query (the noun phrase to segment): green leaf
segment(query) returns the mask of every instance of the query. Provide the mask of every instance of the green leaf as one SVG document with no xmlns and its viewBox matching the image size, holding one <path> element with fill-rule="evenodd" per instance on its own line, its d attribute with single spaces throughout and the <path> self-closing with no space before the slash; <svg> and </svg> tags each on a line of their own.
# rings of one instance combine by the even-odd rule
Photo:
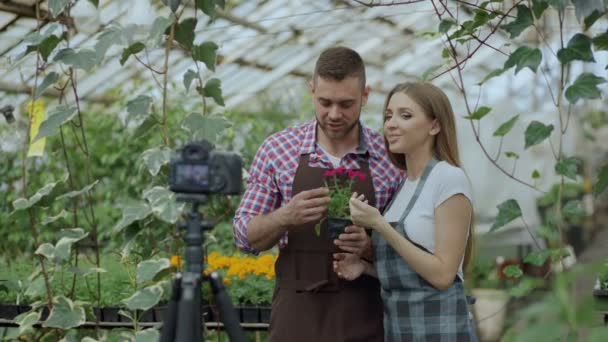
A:
<svg viewBox="0 0 608 342">
<path fill-rule="evenodd" d="M 518 265 L 507 265 L 503 270 L 503 274 L 508 277 L 514 278 L 518 278 L 522 276 L 523 275 L 523 271 L 521 269 Z"/>
<path fill-rule="evenodd" d="M 35 254 L 37 255 L 41 255 L 43 256 L 50 261 L 53 261 L 55 258 L 55 248 L 52 244 L 48 243 L 43 243 L 36 249 Z"/>
<path fill-rule="evenodd" d="M 544 282 L 542 279 L 534 278 L 530 278 L 526 277 L 521 279 L 517 284 L 508 291 L 510 295 L 516 298 L 521 298 L 530 295 L 532 291 L 540 287 L 544 286 Z"/>
<path fill-rule="evenodd" d="M 159 341 L 160 340 L 160 336 L 159 331 L 153 328 L 150 328 L 148 329 L 141 330 L 136 332 L 135 338 L 135 342 Z"/>
<path fill-rule="evenodd" d="M 479 120 L 488 114 L 491 110 L 491 107 L 481 106 L 475 112 L 470 115 L 464 117 L 465 119 L 478 120 Z"/>
<path fill-rule="evenodd" d="M 214 19 L 216 14 L 215 7 L 216 0 L 196 0 L 195 5 L 197 9 L 199 9 L 208 16 L 212 19 Z"/>
<path fill-rule="evenodd" d="M 574 60 L 578 60 L 590 62 L 595 62 L 595 61 L 591 47 L 592 40 L 587 36 L 583 34 L 578 33 L 573 36 L 568 43 L 567 47 L 559 50 L 557 54 L 559 61 L 563 64 L 569 63 Z"/>
<path fill-rule="evenodd" d="M 23 313 L 15 317 L 15 321 L 19 326 L 19 334 L 22 334 L 31 329 L 34 324 L 35 324 L 39 321 L 40 317 L 40 313 L 35 311 L 31 311 L 29 312 Z"/>
<path fill-rule="evenodd" d="M 135 140 L 140 138 L 144 136 L 150 131 L 157 125 L 160 124 L 154 115 L 149 115 L 144 121 L 144 122 L 139 125 L 131 137 L 131 139 Z"/>
<path fill-rule="evenodd" d="M 97 55 L 95 51 L 86 49 L 82 49 L 77 52 L 70 48 L 65 48 L 58 51 L 53 60 L 58 61 L 75 68 L 84 70 L 89 71 L 94 67 L 97 62 Z"/>
<path fill-rule="evenodd" d="M 183 83 L 186 89 L 186 92 L 188 92 L 191 84 L 194 79 L 197 78 L 198 78 L 198 74 L 194 71 L 192 69 L 188 69 L 186 73 L 184 74 L 183 79 Z"/>
<path fill-rule="evenodd" d="M 85 312 L 83 307 L 74 303 L 69 299 L 63 296 L 59 296 L 55 298 L 55 302 L 48 318 L 43 324 L 42 326 L 48 328 L 68 329 L 77 327 L 85 323 Z"/>
<path fill-rule="evenodd" d="M 160 272 L 170 267 L 170 261 L 166 258 L 155 260 L 147 260 L 142 262 L 137 265 L 136 276 L 136 280 L 138 284 L 141 284 L 153 280 L 156 275 Z"/>
<path fill-rule="evenodd" d="M 506 153 L 505 151 L 505 156 L 508 158 L 512 158 L 519 159 L 519 155 L 516 153 L 511 151 L 507 151 Z"/>
<path fill-rule="evenodd" d="M 22 210 L 29 208 L 35 204 L 52 191 L 57 184 L 64 182 L 67 178 L 67 173 L 63 179 L 56 182 L 52 182 L 47 184 L 40 189 L 32 196 L 28 199 L 20 198 L 16 199 L 13 203 L 14 208 L 15 206 L 15 211 Z"/>
<path fill-rule="evenodd" d="M 160 39 L 163 35 L 167 29 L 173 22 L 174 16 L 168 17 L 162 17 L 157 17 L 151 26 L 150 33 L 148 39 L 152 44 L 157 45 L 160 43 Z"/>
<path fill-rule="evenodd" d="M 159 302 L 163 292 L 162 287 L 158 285 L 152 285 L 154 286 L 147 287 L 137 292 L 130 297 L 121 301 L 131 310 L 148 310 Z"/>
<path fill-rule="evenodd" d="M 163 4 L 164 4 L 170 8 L 173 13 L 175 13 L 181 3 L 181 0 L 162 0 Z"/>
<path fill-rule="evenodd" d="M 145 49 L 145 45 L 144 44 L 140 42 L 136 42 L 127 48 L 123 50 L 122 55 L 120 61 L 120 65 L 124 65 L 131 55 L 135 55 Z"/>
<path fill-rule="evenodd" d="M 127 103 L 127 109 L 128 113 L 132 116 L 138 117 L 147 115 L 149 112 L 149 108 L 152 102 L 152 98 L 148 96 L 144 95 L 139 95 L 138 97 L 132 100 Z"/>
<path fill-rule="evenodd" d="M 547 260 L 551 255 L 552 254 L 550 250 L 539 250 L 541 251 L 536 251 L 532 252 L 525 257 L 524 259 L 524 263 L 531 264 L 539 267 L 544 265 Z"/>
<path fill-rule="evenodd" d="M 47 61 L 49 56 L 52 52 L 57 46 L 62 39 L 54 35 L 52 35 L 47 38 L 38 46 L 39 50 L 41 56 L 45 62 Z"/>
<path fill-rule="evenodd" d="M 55 246 L 55 258 L 59 261 L 65 261 L 69 259 L 71 252 L 71 248 L 73 244 L 85 238 L 89 234 L 84 232 L 83 228 L 74 228 L 69 230 L 71 235 L 60 238 L 60 239 Z"/>
<path fill-rule="evenodd" d="M 534 179 L 539 179 L 541 176 L 538 170 L 535 169 L 532 173 L 531 177 Z"/>
<path fill-rule="evenodd" d="M 34 142 L 44 137 L 49 137 L 57 133 L 60 126 L 72 120 L 77 113 L 76 107 L 69 107 L 66 105 L 59 105 L 50 112 L 47 118 L 41 123 L 38 135 L 34 138 Z"/>
<path fill-rule="evenodd" d="M 519 217 L 523 216 L 522 215 L 521 209 L 517 201 L 513 199 L 510 199 L 498 205 L 497 207 L 499 211 L 495 223 L 491 226 L 490 233 L 500 228 Z"/>
<path fill-rule="evenodd" d="M 602 12 L 603 13 L 606 9 L 606 5 L 603 0 L 571 0 L 575 8 L 576 16 L 579 22 L 583 19 L 588 17 L 596 11 Z"/>
<path fill-rule="evenodd" d="M 160 186 L 156 186 L 143 192 L 143 197 L 149 202 L 153 212 L 159 219 L 172 224 L 176 222 L 184 206 L 183 203 L 178 204 L 175 199 L 175 194 L 172 192 Z"/>
<path fill-rule="evenodd" d="M 51 14 L 55 18 L 64 11 L 65 8 L 68 4 L 70 0 L 48 0 L 48 7 Z"/>
<path fill-rule="evenodd" d="M 604 165 L 600 171 L 593 191 L 595 197 L 599 196 L 600 195 L 605 191 L 608 186 L 608 165 Z"/>
<path fill-rule="evenodd" d="M 230 122 L 223 116 L 219 115 L 204 116 L 199 113 L 191 113 L 182 123 L 182 128 L 190 133 L 192 140 L 207 140 L 212 143 L 216 142 L 217 135 L 230 126 Z"/>
<path fill-rule="evenodd" d="M 517 18 L 511 22 L 505 25 L 501 26 L 504 30 L 510 33 L 510 37 L 511 39 L 515 38 L 520 35 L 523 31 L 534 23 L 534 19 L 532 13 L 528 7 L 524 5 L 517 5 Z"/>
<path fill-rule="evenodd" d="M 121 27 L 116 25 L 110 25 L 100 34 L 94 47 L 96 58 L 97 63 L 101 63 L 105 55 L 111 46 L 116 45 L 122 44 L 123 31 Z"/>
<path fill-rule="evenodd" d="M 218 48 L 217 44 L 213 42 L 205 42 L 199 45 L 198 45 L 193 48 L 193 59 L 197 61 L 202 61 L 206 65 L 207 69 L 212 70 L 210 71 L 215 71 L 216 59 L 216 55 Z"/>
<path fill-rule="evenodd" d="M 537 19 L 539 19 L 544 11 L 548 8 L 549 4 L 544 0 L 532 0 L 532 11 Z"/>
<path fill-rule="evenodd" d="M 95 6 L 97 9 L 99 6 L 99 0 L 89 0 L 89 2 Z"/>
<path fill-rule="evenodd" d="M 494 70 L 484 77 L 484 79 L 477 84 L 480 85 L 484 83 L 490 79 L 498 76 L 502 74 L 507 70 L 503 68 L 501 69 L 496 69 Z"/>
<path fill-rule="evenodd" d="M 60 27 L 57 23 L 52 23 L 48 25 L 45 28 L 44 32 L 41 35 L 39 32 L 35 31 L 27 35 L 23 38 L 23 42 L 27 44 L 28 45 L 34 46 L 38 46 L 40 44 L 52 34 Z"/>
<path fill-rule="evenodd" d="M 575 157 L 570 157 L 563 160 L 555 164 L 555 170 L 557 174 L 564 176 L 571 179 L 575 180 L 578 172 L 578 168 L 581 161 Z"/>
<path fill-rule="evenodd" d="M 222 94 L 221 86 L 221 82 L 218 78 L 213 78 L 209 80 L 205 84 L 202 95 L 206 97 L 211 97 L 219 106 L 225 106 Z M 198 89 L 200 93 L 200 89 Z"/>
<path fill-rule="evenodd" d="M 572 200 L 567 202 L 564 206 L 562 210 L 564 218 L 571 222 L 585 218 L 586 214 L 583 208 L 581 200 Z"/>
<path fill-rule="evenodd" d="M 114 232 L 117 233 L 121 231 L 127 226 L 136 221 L 144 219 L 152 213 L 152 210 L 148 204 L 141 202 L 137 202 L 139 203 L 134 203 L 124 206 L 123 211 L 123 215 L 121 219 L 118 223 L 114 228 Z"/>
<path fill-rule="evenodd" d="M 592 42 L 596 51 L 604 51 L 608 50 L 608 32 L 605 32 L 597 36 L 592 39 Z"/>
<path fill-rule="evenodd" d="M 59 200 L 65 198 L 73 198 L 81 195 L 90 191 L 99 181 L 100 180 L 95 180 L 93 183 L 86 186 L 80 190 L 77 190 L 71 191 L 56 198 Z"/>
<path fill-rule="evenodd" d="M 519 116 L 519 114 L 513 117 L 504 123 L 494 132 L 493 136 L 500 137 L 502 137 L 509 133 L 513 127 Z"/>
<path fill-rule="evenodd" d="M 169 162 L 171 155 L 171 150 L 165 146 L 160 148 L 155 148 L 144 151 L 142 155 L 142 158 L 148 170 L 152 176 L 156 176 L 158 173 L 161 167 Z"/>
<path fill-rule="evenodd" d="M 451 27 L 452 27 L 458 24 L 453 20 L 451 19 L 445 19 L 441 21 L 439 25 L 438 31 L 442 33 L 447 33 Z"/>
<path fill-rule="evenodd" d="M 602 17 L 603 13 L 600 12 L 596 10 L 584 19 L 584 27 L 583 31 L 585 31 L 589 30 L 592 26 L 598 19 Z"/>
<path fill-rule="evenodd" d="M 51 223 L 55 222 L 60 219 L 67 217 L 69 213 L 66 210 L 62 209 L 60 213 L 58 215 L 54 216 L 48 216 L 44 219 L 41 222 L 42 225 L 47 225 Z"/>
<path fill-rule="evenodd" d="M 188 50 L 192 50 L 195 33 L 195 28 L 198 21 L 194 18 L 188 18 L 177 24 L 175 31 L 175 38 L 182 46 Z"/>
<path fill-rule="evenodd" d="M 575 104 L 579 99 L 596 99 L 601 98 L 601 92 L 597 86 L 598 85 L 606 82 L 606 80 L 591 73 L 583 73 L 579 75 L 572 85 L 567 88 L 565 94 L 566 97 L 571 104 Z"/>
<path fill-rule="evenodd" d="M 52 72 L 48 74 L 47 74 L 42 82 L 37 88 L 34 95 L 34 100 L 38 99 L 44 92 L 48 87 L 52 85 L 58 80 L 59 76 L 56 72 Z"/>
<path fill-rule="evenodd" d="M 509 69 L 514 66 L 516 66 L 515 75 L 521 70 L 527 67 L 535 73 L 542 60 L 542 52 L 537 48 L 530 48 L 525 46 L 521 46 L 509 56 L 508 60 L 505 62 L 504 67 L 505 70 Z"/>
<path fill-rule="evenodd" d="M 94 267 L 82 269 L 77 267 L 67 267 L 67 271 L 80 276 L 85 277 L 92 274 L 104 273 L 108 273 L 106 269 Z"/>
<path fill-rule="evenodd" d="M 546 0 L 551 6 L 560 12 L 563 12 L 567 6 L 568 0 Z"/>
<path fill-rule="evenodd" d="M 540 143 L 549 137 L 554 129 L 554 125 L 545 125 L 538 121 L 532 121 L 527 128 L 525 132 L 525 149 Z"/>
</svg>

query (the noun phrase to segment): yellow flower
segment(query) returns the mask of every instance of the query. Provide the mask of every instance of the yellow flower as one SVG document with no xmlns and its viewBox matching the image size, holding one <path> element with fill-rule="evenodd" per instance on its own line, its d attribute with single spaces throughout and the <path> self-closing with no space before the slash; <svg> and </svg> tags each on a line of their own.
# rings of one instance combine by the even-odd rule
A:
<svg viewBox="0 0 608 342">
<path fill-rule="evenodd" d="M 183 264 L 181 257 L 176 255 L 172 255 L 170 259 L 170 263 L 171 267 L 177 268 L 180 269 L 182 268 L 182 264 Z"/>
</svg>

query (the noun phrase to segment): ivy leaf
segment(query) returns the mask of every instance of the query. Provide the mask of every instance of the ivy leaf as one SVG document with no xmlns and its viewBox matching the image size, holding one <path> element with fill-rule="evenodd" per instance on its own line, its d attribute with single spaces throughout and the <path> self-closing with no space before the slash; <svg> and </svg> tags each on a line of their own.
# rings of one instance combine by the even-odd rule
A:
<svg viewBox="0 0 608 342">
<path fill-rule="evenodd" d="M 192 69 L 188 69 L 186 73 L 184 74 L 183 79 L 183 83 L 186 89 L 186 92 L 188 92 L 191 84 L 194 79 L 198 77 L 198 74 L 194 71 Z"/>
<path fill-rule="evenodd" d="M 559 50 L 557 54 L 559 61 L 563 64 L 569 63 L 574 60 L 578 60 L 590 62 L 595 62 L 595 61 L 591 47 L 592 40 L 588 36 L 579 33 L 573 36 L 568 43 L 567 47 Z"/>
<path fill-rule="evenodd" d="M 140 42 L 136 42 L 127 48 L 123 50 L 122 55 L 120 61 L 121 66 L 124 65 L 131 55 L 135 55 L 145 49 L 145 45 L 144 44 Z"/>
<path fill-rule="evenodd" d="M 138 203 L 127 204 L 123 209 L 122 217 L 121 219 L 114 228 L 114 233 L 117 233 L 121 231 L 127 226 L 131 224 L 136 221 L 144 219 L 152 213 L 152 210 L 148 204 L 143 202 L 136 202 Z"/>
<path fill-rule="evenodd" d="M 148 281 L 153 280 L 156 275 L 160 272 L 170 267 L 170 261 L 166 258 L 155 260 L 148 260 L 141 262 L 137 265 L 136 276 L 136 280 L 138 284 L 141 284 Z"/>
<path fill-rule="evenodd" d="M 207 140 L 212 143 L 216 142 L 217 134 L 220 133 L 230 126 L 230 122 L 223 116 L 219 115 L 204 116 L 199 113 L 191 113 L 182 123 L 182 128 L 190 133 L 192 140 Z"/>
<path fill-rule="evenodd" d="M 527 128 L 525 132 L 525 149 L 540 143 L 549 137 L 554 129 L 554 125 L 545 125 L 538 121 L 532 121 Z"/>
<path fill-rule="evenodd" d="M 504 268 L 502 272 L 503 272 L 504 275 L 511 278 L 518 278 L 522 276 L 523 275 L 523 271 L 521 269 L 518 265 L 508 265 L 508 266 Z"/>
<path fill-rule="evenodd" d="M 549 4 L 544 0 L 532 0 L 532 13 L 533 11 L 535 17 L 538 19 L 542 16 L 543 12 L 548 8 Z"/>
<path fill-rule="evenodd" d="M 513 127 L 519 116 L 519 114 L 513 117 L 504 123 L 494 132 L 493 136 L 500 137 L 502 137 L 509 133 Z"/>
<path fill-rule="evenodd" d="M 510 37 L 511 39 L 515 38 L 521 34 L 526 28 L 534 24 L 534 19 L 532 13 L 528 7 L 524 5 L 517 5 L 517 18 L 511 22 L 501 27 L 510 33 Z"/>
<path fill-rule="evenodd" d="M 36 89 L 34 96 L 34 100 L 38 99 L 44 92 L 47 88 L 53 84 L 59 79 L 59 75 L 55 72 L 50 72 L 52 73 L 47 74 L 42 82 Z"/>
<path fill-rule="evenodd" d="M 181 0 L 162 0 L 163 4 L 164 4 L 170 8 L 172 12 L 176 12 L 178 8 L 181 3 Z"/>
<path fill-rule="evenodd" d="M 507 70 L 503 68 L 501 69 L 496 69 L 494 70 L 484 77 L 484 79 L 477 84 L 480 85 L 484 83 L 490 79 L 501 75 L 502 74 Z"/>
<path fill-rule="evenodd" d="M 69 259 L 71 252 L 71 248 L 73 244 L 85 238 L 89 234 L 84 232 L 83 228 L 74 228 L 70 230 L 69 236 L 62 237 L 55 246 L 55 258 L 59 261 L 65 261 Z"/>
<path fill-rule="evenodd" d="M 571 0 L 575 8 L 576 16 L 579 22 L 584 18 L 586 18 L 591 15 L 596 11 L 603 13 L 606 9 L 606 5 L 603 0 Z"/>
<path fill-rule="evenodd" d="M 169 26 L 173 23 L 173 16 L 167 18 L 162 16 L 156 18 L 151 26 L 148 41 L 152 42 L 155 45 L 159 45 L 160 39 L 166 31 Z"/>
<path fill-rule="evenodd" d="M 451 19 L 445 19 L 441 21 L 439 25 L 438 31 L 442 33 L 447 33 L 451 27 L 452 27 L 458 24 L 453 20 Z"/>
<path fill-rule="evenodd" d="M 507 151 L 506 153 L 505 151 L 505 156 L 508 158 L 512 158 L 519 159 L 519 155 L 516 153 L 511 151 Z"/>
<path fill-rule="evenodd" d="M 539 179 L 541 176 L 538 170 L 537 171 L 536 169 L 532 172 L 531 177 L 534 179 Z"/>
<path fill-rule="evenodd" d="M 160 186 L 156 186 L 143 192 L 143 197 L 149 202 L 153 212 L 159 219 L 172 224 L 176 222 L 179 217 L 180 213 L 183 209 L 184 205 L 183 203 L 178 204 L 175 199 L 175 194 L 172 192 Z"/>
<path fill-rule="evenodd" d="M 205 85 L 203 90 L 202 95 L 206 97 L 211 97 L 219 106 L 225 106 L 222 94 L 221 86 L 221 82 L 218 78 L 213 78 L 208 80 Z M 196 89 L 199 90 L 199 94 L 201 89 Z"/>
<path fill-rule="evenodd" d="M 571 157 L 563 160 L 559 162 L 555 165 L 555 170 L 557 174 L 564 176 L 571 179 L 576 180 L 576 178 L 580 162 L 579 158 Z"/>
<path fill-rule="evenodd" d="M 205 42 L 201 44 L 194 47 L 193 52 L 193 59 L 197 61 L 202 61 L 206 65 L 207 69 L 212 70 L 210 71 L 215 71 L 216 60 L 217 56 L 216 55 L 218 47 L 214 42 Z"/>
<path fill-rule="evenodd" d="M 214 19 L 216 14 L 215 7 L 215 0 L 196 0 L 195 5 L 197 9 L 199 9 L 208 16 L 212 19 Z"/>
<path fill-rule="evenodd" d="M 127 103 L 127 110 L 130 115 L 136 117 L 146 116 L 149 112 L 149 108 L 152 102 L 152 98 L 148 96 L 144 95 L 139 95 L 138 97 L 132 100 Z"/>
<path fill-rule="evenodd" d="M 158 303 L 162 295 L 163 291 L 162 287 L 158 285 L 154 285 L 138 291 L 130 297 L 121 301 L 131 310 L 147 310 L 149 309 Z"/>
<path fill-rule="evenodd" d="M 505 70 L 509 69 L 514 66 L 516 66 L 515 75 L 521 70 L 526 67 L 535 72 L 540 64 L 542 60 L 542 52 L 537 48 L 530 48 L 525 46 L 521 46 L 509 56 L 508 60 L 505 62 L 504 67 Z"/>
<path fill-rule="evenodd" d="M 55 18 L 64 11 L 65 8 L 68 4 L 70 0 L 49 0 L 48 3 L 48 7 L 51 14 Z"/>
<path fill-rule="evenodd" d="M 33 141 L 35 142 L 44 137 L 48 137 L 56 134 L 60 126 L 68 122 L 74 118 L 77 113 L 76 107 L 69 107 L 66 105 L 60 105 L 53 109 L 53 110 L 40 126 L 39 132 Z"/>
<path fill-rule="evenodd" d="M 55 35 L 51 35 L 43 41 L 42 42 L 38 47 L 41 56 L 45 62 L 47 61 L 49 56 L 52 52 L 57 46 L 62 39 L 58 37 Z"/>
<path fill-rule="evenodd" d="M 601 92 L 596 85 L 606 82 L 606 80 L 591 73 L 583 73 L 579 75 L 572 85 L 567 88 L 565 94 L 566 97 L 571 104 L 575 104 L 579 99 L 596 99 L 601 98 Z"/>
<path fill-rule="evenodd" d="M 38 322 L 40 318 L 40 312 L 34 311 L 28 311 L 30 312 L 23 313 L 15 317 L 15 321 L 19 326 L 19 335 L 23 334 L 32 328 L 34 324 Z M 18 339 L 18 335 L 15 339 Z"/>
<path fill-rule="evenodd" d="M 104 30 L 99 36 L 95 44 L 94 48 L 96 55 L 96 59 L 97 63 L 101 63 L 105 55 L 111 46 L 116 45 L 120 45 L 122 42 L 123 33 L 122 28 L 116 25 L 111 25 Z"/>
<path fill-rule="evenodd" d="M 598 174 L 598 178 L 594 187 L 594 188 L 593 192 L 595 197 L 599 196 L 600 195 L 605 191 L 608 186 L 608 165 L 604 165 Z"/>
<path fill-rule="evenodd" d="M 195 36 L 195 32 L 194 32 L 197 22 L 196 18 L 188 18 L 177 24 L 175 31 L 175 38 L 182 46 L 188 50 L 192 50 L 193 43 Z"/>
<path fill-rule="evenodd" d="M 161 167 L 169 162 L 171 155 L 171 150 L 166 147 L 157 148 L 149 149 L 143 152 L 142 158 L 148 170 L 152 176 L 156 176 L 160 170 Z"/>
<path fill-rule="evenodd" d="M 608 32 L 605 32 L 597 36 L 592 39 L 592 42 L 596 51 L 604 51 L 608 50 Z"/>
<path fill-rule="evenodd" d="M 517 201 L 513 199 L 510 199 L 497 206 L 499 212 L 496 219 L 495 223 L 491 226 L 490 233 L 500 228 L 519 217 L 523 216 L 522 215 L 521 209 Z"/>
<path fill-rule="evenodd" d="M 491 110 L 491 107 L 481 106 L 473 113 L 469 115 L 464 117 L 465 119 L 478 120 L 479 120 L 488 114 Z"/>
<path fill-rule="evenodd" d="M 70 48 L 65 48 L 58 51 L 53 60 L 61 62 L 72 67 L 86 71 L 90 71 L 94 67 L 97 62 L 97 55 L 95 51 L 87 49 L 82 49 L 77 52 Z"/>
<path fill-rule="evenodd" d="M 586 215 L 581 202 L 580 200 L 571 200 L 566 203 L 563 208 L 563 214 L 566 219 L 572 220 L 576 220 L 584 218 Z"/>
<path fill-rule="evenodd" d="M 551 255 L 552 254 L 550 250 L 539 250 L 541 251 L 536 251 L 532 252 L 525 257 L 524 259 L 524 263 L 531 264 L 539 267 L 544 265 L 547 260 Z"/>
<path fill-rule="evenodd" d="M 69 329 L 80 326 L 85 323 L 85 312 L 83 307 L 74 303 L 69 299 L 63 296 L 59 296 L 55 298 L 55 302 L 48 318 L 42 325 L 43 327 L 50 328 Z"/>
<path fill-rule="evenodd" d="M 90 191 L 99 181 L 100 180 L 95 180 L 94 182 L 86 186 L 80 190 L 77 190 L 71 191 L 56 198 L 59 200 L 65 198 L 73 198 L 81 195 Z"/>
</svg>

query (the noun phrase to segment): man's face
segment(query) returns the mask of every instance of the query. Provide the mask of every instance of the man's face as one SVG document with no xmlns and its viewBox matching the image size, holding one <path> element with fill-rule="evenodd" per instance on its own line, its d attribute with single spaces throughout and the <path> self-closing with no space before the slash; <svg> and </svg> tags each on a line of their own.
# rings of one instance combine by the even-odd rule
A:
<svg viewBox="0 0 608 342">
<path fill-rule="evenodd" d="M 362 90 L 359 77 L 348 77 L 340 81 L 325 79 L 317 76 L 316 87 L 312 81 L 310 85 L 313 98 L 317 121 L 323 133 L 330 139 L 340 140 L 346 136 L 356 128 L 359 119 L 362 106 L 366 104 L 369 92 L 369 86 Z"/>
</svg>

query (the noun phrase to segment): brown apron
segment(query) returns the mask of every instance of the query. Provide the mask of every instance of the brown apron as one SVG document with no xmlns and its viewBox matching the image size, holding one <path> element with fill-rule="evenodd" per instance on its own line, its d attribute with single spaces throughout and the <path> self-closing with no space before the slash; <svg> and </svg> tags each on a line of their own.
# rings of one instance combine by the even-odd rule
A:
<svg viewBox="0 0 608 342">
<path fill-rule="evenodd" d="M 277 281 L 272 306 L 269 333 L 269 340 L 273 342 L 294 341 L 313 342 L 372 341 L 383 341 L 383 309 L 378 279 L 364 275 L 353 281 L 346 281 L 338 278 L 332 267 L 333 253 L 340 250 L 329 239 L 325 221 L 321 228 L 320 236 L 316 236 L 314 228 L 316 222 L 305 224 L 290 230 L 288 237 L 288 245 L 280 251 L 275 267 Z M 326 169 L 309 167 L 309 154 L 305 154 L 300 157 L 299 165 L 295 175 L 292 191 L 294 196 L 299 192 L 323 186 L 323 173 Z M 358 193 L 363 193 L 371 205 L 375 205 L 375 196 L 368 161 L 359 161 L 361 169 L 366 175 L 365 181 L 356 182 L 352 188 Z"/>
</svg>

